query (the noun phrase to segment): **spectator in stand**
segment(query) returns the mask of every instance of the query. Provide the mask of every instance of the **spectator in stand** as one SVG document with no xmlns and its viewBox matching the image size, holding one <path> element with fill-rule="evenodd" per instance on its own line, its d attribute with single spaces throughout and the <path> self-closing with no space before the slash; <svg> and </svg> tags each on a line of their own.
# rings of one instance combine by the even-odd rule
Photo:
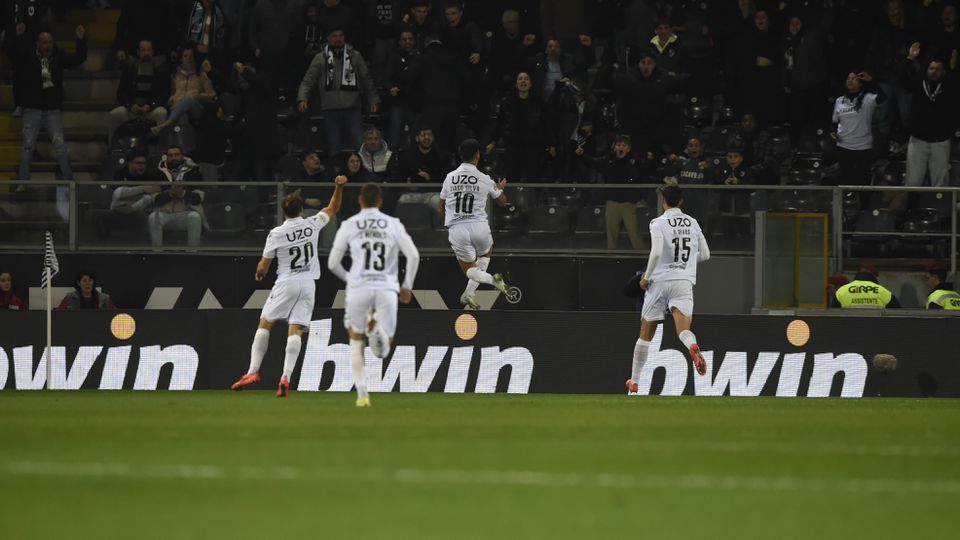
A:
<svg viewBox="0 0 960 540">
<path fill-rule="evenodd" d="M 954 58 L 960 50 L 960 28 L 958 28 L 957 7 L 952 3 L 944 2 L 940 8 L 939 24 L 929 42 L 931 45 L 931 55 L 945 60 Z"/>
<path fill-rule="evenodd" d="M 10 60 L 13 68 L 12 86 L 13 96 L 13 107 L 12 116 L 17 117 L 22 116 L 22 109 L 21 96 L 24 91 L 24 81 L 22 75 L 16 71 L 19 50 L 18 39 L 22 39 L 28 42 L 35 39 L 39 31 L 40 26 L 49 16 L 49 11 L 43 0 L 9 0 L 3 4 L 3 13 L 5 22 L 0 29 L 3 34 L 2 47 Z"/>
<path fill-rule="evenodd" d="M 181 48 L 179 65 L 172 79 L 172 93 L 167 102 L 171 106 L 169 118 L 150 129 L 156 135 L 168 126 L 177 124 L 184 117 L 195 121 L 199 120 L 204 111 L 204 104 L 212 102 L 217 97 L 211 80 L 205 72 L 199 68 L 197 61 L 197 51 L 192 45 L 187 45 Z"/>
<path fill-rule="evenodd" d="M 365 45 L 367 41 L 362 26 L 363 20 L 360 13 L 354 7 L 354 2 L 339 0 L 320 0 L 316 2 L 320 11 L 319 19 L 326 27 L 335 26 L 342 30 L 345 36 L 354 46 L 366 50 Z"/>
<path fill-rule="evenodd" d="M 257 73 L 270 87 L 280 89 L 280 95 L 285 95 L 288 83 L 292 83 L 291 68 L 295 67 L 290 54 L 291 37 L 296 26 L 297 15 L 300 11 L 300 5 L 286 0 L 259 0 L 253 10 L 249 32 L 249 46 L 258 62 Z"/>
<path fill-rule="evenodd" d="M 361 156 L 355 151 L 342 152 L 338 158 L 338 162 L 334 168 L 331 177 L 335 177 L 339 175 L 347 176 L 349 182 L 356 186 L 362 186 L 364 183 L 371 182 L 381 183 L 381 179 L 374 174 L 366 170 L 363 166 Z M 353 196 L 344 196 L 340 214 L 349 216 L 359 212 L 360 208 L 357 197 Z M 389 195 L 388 190 L 384 195 Z"/>
<path fill-rule="evenodd" d="M 175 24 L 171 19 L 172 10 L 169 1 L 129 1 L 122 4 L 116 27 L 116 36 L 107 63 L 108 68 L 126 69 L 128 65 L 134 63 L 139 57 L 140 46 L 144 40 L 149 41 L 158 60 L 164 60 L 174 45 L 170 29 Z"/>
<path fill-rule="evenodd" d="M 834 11 L 831 0 L 827 0 L 827 6 L 820 20 L 816 25 L 808 24 L 797 14 L 789 20 L 788 32 L 783 46 L 781 70 L 784 88 L 788 95 L 789 117 L 793 139 L 798 140 L 803 135 L 809 134 L 826 125 L 827 117 L 826 100 L 828 93 L 824 46 L 834 20 Z"/>
<path fill-rule="evenodd" d="M 167 120 L 168 112 L 163 106 L 170 97 L 170 76 L 166 69 L 155 61 L 153 45 L 149 40 L 142 40 L 139 45 L 136 62 L 124 67 L 116 94 L 119 105 L 109 113 L 109 141 L 113 142 L 113 134 L 117 126 L 133 119 L 147 119 L 158 125 Z"/>
<path fill-rule="evenodd" d="M 19 311 L 27 311 L 27 305 L 17 296 L 13 293 L 12 286 L 12 274 L 7 271 L 0 271 L 0 311 L 8 310 Z"/>
<path fill-rule="evenodd" d="M 551 176 L 560 180 L 574 182 L 585 180 L 589 174 L 588 162 L 590 157 L 588 152 L 593 134 L 593 121 L 596 105 L 591 96 L 567 79 L 564 79 L 550 98 L 548 108 L 557 125 L 554 145 L 557 149 L 557 158 L 555 164 L 555 173 Z"/>
<path fill-rule="evenodd" d="M 765 184 L 779 184 L 778 169 L 779 165 L 775 156 L 769 132 L 758 128 L 757 118 L 749 112 L 742 115 L 740 123 L 733 137 L 734 143 L 742 149 L 744 160 L 755 165 L 758 183 Z"/>
<path fill-rule="evenodd" d="M 438 33 L 439 38 L 449 50 L 453 51 L 460 60 L 477 67 L 481 62 L 481 52 L 483 48 L 483 36 L 479 27 L 473 21 L 465 20 L 462 6 L 460 0 L 447 0 L 444 10 L 445 24 L 441 24 Z"/>
<path fill-rule="evenodd" d="M 331 24 L 327 32 L 327 43 L 314 58 L 299 86 L 298 95 L 298 110 L 302 113 L 307 111 L 311 92 L 317 89 L 325 119 L 324 126 L 329 154 L 333 155 L 344 147 L 355 148 L 361 143 L 362 127 L 361 99 L 365 100 L 371 113 L 377 113 L 380 100 L 362 55 L 346 42 L 342 24 Z"/>
<path fill-rule="evenodd" d="M 194 248 L 200 244 L 201 230 L 206 227 L 202 204 L 204 196 L 204 191 L 186 188 L 182 183 L 176 182 L 153 197 L 155 210 L 148 217 L 148 228 L 152 245 L 157 248 L 163 245 L 163 235 L 165 230 L 185 230 L 187 234 L 187 245 Z"/>
<path fill-rule="evenodd" d="M 437 18 L 437 14 L 433 11 L 430 0 L 412 0 L 408 13 L 404 16 L 402 20 L 405 25 L 408 25 L 415 35 L 416 48 L 422 51 L 426 50 L 426 43 L 427 37 L 436 35 L 439 25 Z"/>
<path fill-rule="evenodd" d="M 368 172 L 375 174 L 381 178 L 385 176 L 392 154 L 386 141 L 383 139 L 381 131 L 375 127 L 371 127 L 364 134 L 364 141 L 359 151 L 363 166 Z"/>
<path fill-rule="evenodd" d="M 642 199 L 642 191 L 635 189 L 600 189 L 600 196 L 606 199 L 606 216 L 607 250 L 617 249 L 621 225 L 626 229 L 632 249 L 641 249 L 641 243 L 636 214 L 637 202 Z M 638 161 L 632 152 L 631 138 L 626 135 L 618 135 L 615 139 L 611 155 L 606 159 L 603 171 L 603 182 L 609 184 L 643 184 Z"/>
<path fill-rule="evenodd" d="M 784 120 L 783 90 L 779 65 L 780 54 L 778 37 L 772 28 L 772 23 L 767 11 L 759 10 L 752 16 L 736 54 L 738 65 L 737 78 L 727 83 L 732 86 L 736 86 L 739 99 L 739 109 L 753 111 L 758 122 L 765 126 L 777 124 Z"/>
<path fill-rule="evenodd" d="M 74 282 L 75 291 L 67 293 L 60 303 L 57 309 L 66 310 L 96 309 L 107 310 L 115 310 L 116 308 L 109 295 L 96 289 L 96 280 L 95 276 L 92 272 L 86 271 L 78 274 Z"/>
<path fill-rule="evenodd" d="M 545 51 L 536 55 L 531 72 L 534 80 L 534 88 L 543 102 L 547 102 L 560 85 L 572 83 L 581 88 L 586 88 L 586 67 L 576 65 L 573 54 L 563 52 L 560 41 L 554 38 L 547 38 L 545 47 Z"/>
<path fill-rule="evenodd" d="M 681 120 L 673 109 L 668 109 L 667 97 L 680 91 L 684 85 L 680 79 L 667 75 L 658 68 L 655 56 L 649 51 L 643 51 L 639 54 L 638 68 L 629 70 L 626 74 L 617 74 L 614 80 L 618 120 L 623 128 L 631 137 L 633 146 L 639 155 L 650 153 L 658 155 L 667 154 L 678 146 L 678 141 L 682 140 L 681 130 Z"/>
<path fill-rule="evenodd" d="M 415 63 L 411 77 L 414 82 L 414 95 L 418 97 L 422 107 L 419 122 L 433 127 L 436 138 L 442 150 L 446 152 L 457 145 L 454 139 L 461 111 L 461 104 L 472 87 L 468 83 L 470 75 L 464 63 L 435 36 L 430 36 L 425 40 L 426 46 L 419 61 Z"/>
<path fill-rule="evenodd" d="M 716 180 L 719 172 L 712 166 L 711 162 L 704 158 L 702 141 L 696 136 L 688 140 L 683 155 L 679 156 L 668 156 L 667 161 L 672 164 L 671 176 L 664 179 L 665 183 L 678 183 L 682 186 L 693 184 L 698 185 L 713 184 Z M 684 190 L 684 212 L 706 223 L 709 217 L 708 210 L 712 197 L 713 191 L 691 189 L 693 190 Z"/>
<path fill-rule="evenodd" d="M 886 5 L 886 18 L 877 24 L 866 56 L 866 66 L 887 98 L 882 108 L 884 124 L 877 128 L 885 138 L 892 138 L 899 143 L 904 139 L 903 131 L 908 121 L 912 96 L 902 83 L 897 74 L 903 58 L 907 56 L 911 44 L 917 41 L 918 35 L 917 29 L 908 23 L 903 0 L 887 0 Z M 884 141 L 877 141 L 876 148 L 882 150 Z"/>
<path fill-rule="evenodd" d="M 685 72 L 687 68 L 686 50 L 679 36 L 674 33 L 671 22 L 665 18 L 658 21 L 654 35 L 648 42 L 657 65 L 662 70 L 673 76 Z"/>
<path fill-rule="evenodd" d="M 516 10 L 510 9 L 503 12 L 501 22 L 501 28 L 494 32 L 491 42 L 491 51 L 489 65 L 491 79 L 495 90 L 508 90 L 513 84 L 513 74 L 523 69 L 535 51 L 536 35 L 532 33 L 521 33 L 521 16 Z"/>
<path fill-rule="evenodd" d="M 417 117 L 416 110 L 417 101 L 413 91 L 415 82 L 410 78 L 414 72 L 410 69 L 419 57 L 419 51 L 415 47 L 416 42 L 414 32 L 409 27 L 405 27 L 400 30 L 397 42 L 398 46 L 391 52 L 384 75 L 384 85 L 389 95 L 388 101 L 390 105 L 388 138 L 398 150 L 407 148 L 409 144 L 409 134 L 416 122 Z"/>
<path fill-rule="evenodd" d="M 291 177 L 283 180 L 297 182 L 325 182 L 328 178 L 327 172 L 322 162 L 320 150 L 313 149 L 302 151 L 299 157 L 301 166 L 297 173 Z M 304 193 L 305 201 L 309 207 L 309 197 Z"/>
<path fill-rule="evenodd" d="M 152 196 L 160 192 L 160 185 L 145 183 L 157 180 L 147 173 L 147 153 L 146 149 L 141 148 L 132 150 L 127 156 L 127 165 L 117 170 L 114 175 L 113 182 L 123 182 L 130 185 L 117 186 L 113 192 L 110 210 L 120 214 L 138 214 L 146 216 L 147 211 L 154 201 Z"/>
<path fill-rule="evenodd" d="M 241 170 L 246 170 L 254 181 L 265 181 L 272 178 L 272 172 L 279 156 L 286 152 L 286 143 L 278 144 L 276 133 L 276 106 L 277 91 L 272 78 L 262 76 L 254 67 L 235 61 L 232 82 L 233 91 L 240 97 L 240 115 L 242 119 L 242 133 L 238 145 L 240 152 L 239 162 Z"/>
<path fill-rule="evenodd" d="M 839 308 L 840 305 L 836 297 L 836 293 L 839 288 L 849 283 L 851 281 L 843 273 L 839 274 L 835 274 L 828 277 L 827 294 L 827 308 Z"/>
<path fill-rule="evenodd" d="M 218 0 L 195 0 L 186 19 L 186 29 L 182 44 L 194 44 L 197 62 L 208 59 L 212 62 L 217 69 L 225 69 L 227 61 L 228 43 L 228 26 L 227 19 L 220 5 Z"/>
<path fill-rule="evenodd" d="M 850 72 L 846 78 L 846 94 L 836 99 L 832 119 L 836 124 L 839 184 L 848 185 L 870 185 L 871 181 L 870 169 L 875 158 L 873 143 L 873 118 L 879 104 L 883 102 L 884 96 L 878 87 L 874 84 L 871 75 L 865 72 Z M 868 197 L 861 198 L 864 207 L 871 192 L 860 192 Z"/>
<path fill-rule="evenodd" d="M 313 59 L 322 49 L 325 43 L 325 38 L 319 15 L 319 7 L 313 3 L 306 3 L 303 20 L 295 35 L 294 42 L 294 55 L 297 60 L 295 78 L 297 83 L 301 80 Z"/>
<path fill-rule="evenodd" d="M 925 280 L 930 292 L 925 302 L 925 309 L 956 310 L 960 310 L 960 295 L 955 290 L 952 283 L 946 282 L 947 274 L 947 269 L 945 264 L 941 262 L 934 262 L 927 266 L 925 270 L 926 275 Z M 0 291 L 3 291 L 3 274 L 0 274 Z M 0 309 L 2 309 L 2 304 L 0 304 Z"/>
<path fill-rule="evenodd" d="M 943 59 L 932 59 L 926 65 L 925 72 L 918 60 L 921 50 L 920 43 L 913 43 L 910 48 L 907 59 L 901 67 L 902 83 L 913 95 L 907 127 L 910 137 L 907 149 L 905 186 L 923 186 L 928 170 L 932 186 L 943 187 L 948 184 L 949 178 L 950 139 L 957 125 L 957 92 L 954 81 L 947 73 Z"/>
<path fill-rule="evenodd" d="M 395 153 L 392 159 L 388 176 L 392 182 L 420 183 L 425 182 L 442 182 L 446 175 L 453 168 L 450 157 L 439 150 L 434 144 L 434 134 L 432 128 L 428 126 L 421 126 L 416 135 L 416 145 L 411 148 Z"/>
<path fill-rule="evenodd" d="M 545 156 L 555 157 L 556 153 L 552 133 L 548 126 L 550 119 L 545 106 L 538 97 L 532 94 L 533 83 L 530 74 L 521 71 L 516 77 L 516 90 L 503 98 L 496 120 L 488 131 L 486 153 L 490 154 L 502 137 L 505 151 L 499 173 L 513 181 L 544 181 L 548 171 L 544 166 Z"/>
<path fill-rule="evenodd" d="M 383 87 L 384 75 L 387 62 L 396 43 L 400 21 L 403 16 L 401 9 L 401 4 L 405 5 L 406 1 L 398 0 L 369 0 L 364 3 L 364 19 L 366 23 L 366 35 L 370 48 L 370 57 L 371 71 L 377 88 Z"/>
<path fill-rule="evenodd" d="M 191 158 L 184 155 L 181 147 L 173 145 L 167 148 L 158 165 L 155 175 L 160 181 L 177 182 L 185 181 L 188 182 L 200 182 L 204 180 L 198 165 Z"/>
<path fill-rule="evenodd" d="M 65 139 L 62 114 L 63 98 L 63 79 L 64 69 L 78 66 L 84 62 L 87 56 L 84 26 L 77 26 L 75 30 L 76 42 L 76 53 L 65 53 L 55 45 L 53 35 L 48 32 L 39 32 L 35 45 L 27 43 L 24 37 L 26 30 L 25 24 L 17 26 L 17 58 L 15 71 L 23 86 L 19 104 L 23 107 L 22 120 L 22 133 L 23 139 L 18 174 L 18 180 L 30 180 L 30 170 L 37 139 L 42 126 L 50 136 L 64 181 L 74 179 Z"/>
<path fill-rule="evenodd" d="M 726 4 L 727 0 L 682 0 L 671 12 L 672 21 L 682 34 L 683 60 L 683 71 L 691 75 L 690 91 L 702 99 L 709 99 L 718 88 L 716 81 L 716 60 L 714 56 L 714 26 L 719 26 L 716 22 L 720 14 L 720 4 Z"/>
</svg>

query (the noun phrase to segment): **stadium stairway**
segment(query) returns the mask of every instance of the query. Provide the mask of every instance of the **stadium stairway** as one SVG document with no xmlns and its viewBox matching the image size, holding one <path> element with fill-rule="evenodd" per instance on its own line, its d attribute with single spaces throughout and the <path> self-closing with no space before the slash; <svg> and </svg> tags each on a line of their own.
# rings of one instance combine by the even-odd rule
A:
<svg viewBox="0 0 960 540">
<path fill-rule="evenodd" d="M 73 38 L 76 26 L 80 24 L 85 26 L 88 51 L 87 61 L 78 68 L 64 71 L 64 104 L 63 108 L 65 135 L 76 180 L 96 180 L 100 165 L 107 153 L 109 145 L 106 120 L 107 112 L 115 106 L 115 95 L 120 73 L 104 71 L 109 49 L 114 39 L 119 10 L 77 10 L 68 10 L 65 21 L 54 23 L 51 27 L 59 48 L 71 52 L 75 50 Z M 0 70 L 0 120 L 0 180 L 15 179 L 22 146 L 21 119 L 12 116 L 13 102 L 10 67 L 5 61 Z M 34 159 L 31 169 L 31 178 L 39 180 L 54 180 L 60 175 L 48 134 L 42 133 L 38 141 L 37 150 L 40 159 Z M 4 186 L 0 186 L 0 191 L 5 191 Z"/>
</svg>

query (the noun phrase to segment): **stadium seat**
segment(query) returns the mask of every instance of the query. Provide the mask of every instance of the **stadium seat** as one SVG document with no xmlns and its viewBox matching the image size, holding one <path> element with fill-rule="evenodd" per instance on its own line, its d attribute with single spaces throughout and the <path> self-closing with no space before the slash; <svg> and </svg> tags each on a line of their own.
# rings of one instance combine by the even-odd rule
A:
<svg viewBox="0 0 960 540">
<path fill-rule="evenodd" d="M 606 221 L 605 214 L 605 206 L 600 205 L 594 206 L 584 206 L 578 211 L 576 228 L 575 229 L 575 235 L 580 236 L 597 236 L 605 234 Z"/>
<path fill-rule="evenodd" d="M 739 116 L 733 108 L 729 106 L 720 107 L 716 123 L 719 126 L 734 126 L 738 124 L 740 120 Z"/>
<path fill-rule="evenodd" d="M 506 187 L 506 193 L 507 201 L 515 205 L 522 214 L 530 214 L 537 205 L 537 191 L 535 188 L 515 187 Z"/>
<path fill-rule="evenodd" d="M 530 226 L 528 233 L 532 235 L 555 237 L 559 237 L 564 236 L 570 233 L 571 227 L 570 212 L 565 208 L 561 206 L 542 206 L 535 209 L 530 217 Z"/>
<path fill-rule="evenodd" d="M 241 203 L 234 201 L 232 202 L 225 202 L 205 203 L 205 211 L 209 227 L 207 234 L 215 236 L 236 236 L 244 232 L 247 226 L 246 221 L 245 211 Z"/>
<path fill-rule="evenodd" d="M 892 213 L 887 209 L 881 208 L 870 210 L 862 210 L 858 215 L 855 231 L 860 232 L 895 232 L 895 221 Z"/>
<path fill-rule="evenodd" d="M 297 154 L 304 150 L 326 148 L 325 138 L 323 131 L 323 124 L 324 118 L 321 116 L 305 116 L 301 117 L 297 125 L 293 140 L 294 146 L 294 153 Z"/>
<path fill-rule="evenodd" d="M 525 219 L 519 207 L 514 204 L 510 204 L 502 208 L 498 205 L 494 207 L 492 224 L 494 232 L 499 236 L 504 237 L 514 237 L 523 233 L 524 229 Z"/>
<path fill-rule="evenodd" d="M 196 133 L 194 127 L 188 122 L 183 121 L 174 125 L 170 125 L 161 130 L 158 136 L 158 144 L 161 149 L 165 149 L 171 146 L 179 146 L 185 155 L 190 156 L 196 148 Z"/>
<path fill-rule="evenodd" d="M 397 203 L 395 210 L 395 216 L 401 221 L 408 231 L 415 232 L 431 230 L 432 226 L 432 210 L 424 204 L 420 203 Z"/>
<path fill-rule="evenodd" d="M 712 112 L 709 105 L 705 102 L 696 97 L 691 97 L 685 105 L 683 112 L 685 120 L 685 124 L 701 127 L 711 124 L 712 119 Z"/>
<path fill-rule="evenodd" d="M 917 199 L 917 203 L 913 206 L 917 208 L 928 209 L 935 209 L 938 213 L 939 217 L 944 219 L 949 218 L 953 204 L 952 195 L 948 192 L 921 192 Z"/>
<path fill-rule="evenodd" d="M 107 154 L 102 160 L 98 177 L 102 181 L 113 181 L 116 171 L 125 166 L 126 166 L 126 155 Z"/>
<path fill-rule="evenodd" d="M 906 170 L 906 163 L 902 161 L 889 161 L 874 170 L 874 185 L 893 186 L 900 186 L 904 185 L 905 174 Z"/>
</svg>

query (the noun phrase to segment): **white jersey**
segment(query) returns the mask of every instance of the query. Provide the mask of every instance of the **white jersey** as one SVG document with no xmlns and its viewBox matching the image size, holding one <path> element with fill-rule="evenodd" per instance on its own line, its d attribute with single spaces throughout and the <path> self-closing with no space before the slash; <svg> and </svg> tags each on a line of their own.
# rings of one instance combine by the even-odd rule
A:
<svg viewBox="0 0 960 540">
<path fill-rule="evenodd" d="M 320 236 L 319 232 L 331 220 L 325 212 L 321 212 L 309 218 L 287 218 L 280 226 L 273 228 L 268 235 L 262 257 L 270 259 L 278 258 L 277 275 L 277 283 L 292 279 L 315 280 L 319 279 L 321 272 L 317 254 L 317 242 Z"/>
<path fill-rule="evenodd" d="M 488 197 L 498 198 L 502 192 L 488 175 L 481 172 L 473 164 L 463 163 L 460 167 L 449 173 L 444 180 L 440 195 L 445 203 L 445 226 L 449 227 L 456 224 L 474 222 L 487 222 L 486 205 Z"/>
<path fill-rule="evenodd" d="M 651 236 L 651 258 L 659 242 L 659 259 L 656 266 L 647 277 L 652 282 L 675 280 L 686 280 L 695 285 L 696 281 L 698 262 L 709 258 L 709 249 L 699 224 L 696 219 L 684 213 L 678 208 L 670 208 L 660 216 L 650 221 L 649 225 Z"/>
<path fill-rule="evenodd" d="M 376 208 L 365 208 L 341 224 L 334 241 L 333 249 L 350 254 L 352 262 L 346 281 L 348 288 L 384 289 L 399 292 L 398 274 L 398 261 L 401 244 L 408 241 L 411 246 L 412 242 L 402 223 L 396 218 L 386 215 Z"/>
</svg>

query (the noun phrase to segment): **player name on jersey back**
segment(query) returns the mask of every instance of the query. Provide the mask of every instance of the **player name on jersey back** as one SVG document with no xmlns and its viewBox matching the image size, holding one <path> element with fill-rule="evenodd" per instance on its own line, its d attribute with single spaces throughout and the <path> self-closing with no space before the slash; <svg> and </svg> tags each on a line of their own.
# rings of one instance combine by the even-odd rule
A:
<svg viewBox="0 0 960 540">
<path fill-rule="evenodd" d="M 292 279 L 319 279 L 321 271 L 319 261 L 317 257 L 317 242 L 320 236 L 319 231 L 329 222 L 329 218 L 325 212 L 321 212 L 309 218 L 291 218 L 286 220 L 280 225 L 271 230 L 267 238 L 263 253 L 263 257 L 277 260 L 277 282 Z"/>
<path fill-rule="evenodd" d="M 486 212 L 486 204 L 489 197 L 499 197 L 501 193 L 496 184 L 489 176 L 481 172 L 471 164 L 464 163 L 446 176 L 440 195 L 445 205 L 445 226 L 471 222 L 486 222 L 488 218 Z"/>
<path fill-rule="evenodd" d="M 656 230 L 664 237 L 659 262 L 650 277 L 651 281 L 686 280 L 696 283 L 697 266 L 700 254 L 700 242 L 703 235 L 697 220 L 677 209 L 670 209 L 650 222 L 651 234 Z"/>
</svg>

